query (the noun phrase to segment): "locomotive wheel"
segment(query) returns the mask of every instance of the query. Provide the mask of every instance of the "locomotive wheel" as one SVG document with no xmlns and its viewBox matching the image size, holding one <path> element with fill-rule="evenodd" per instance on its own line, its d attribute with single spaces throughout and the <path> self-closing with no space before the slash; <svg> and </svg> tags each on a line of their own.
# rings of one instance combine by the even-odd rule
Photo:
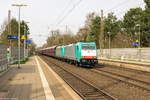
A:
<svg viewBox="0 0 150 100">
<path fill-rule="evenodd" d="M 79 64 L 80 63 L 76 62 L 76 66 L 79 66 Z"/>
</svg>

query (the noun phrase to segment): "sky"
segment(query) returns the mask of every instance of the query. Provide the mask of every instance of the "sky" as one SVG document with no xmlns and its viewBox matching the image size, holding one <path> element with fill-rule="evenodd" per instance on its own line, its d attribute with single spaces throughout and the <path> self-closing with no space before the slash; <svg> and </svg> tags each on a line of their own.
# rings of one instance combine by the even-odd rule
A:
<svg viewBox="0 0 150 100">
<path fill-rule="evenodd" d="M 11 10 L 11 17 L 18 19 L 18 9 L 17 7 L 13 7 L 12 4 L 25 4 L 29 6 L 25 7 L 21 7 L 21 20 L 23 20 L 27 21 L 30 29 L 30 36 L 37 45 L 38 47 L 43 45 L 46 41 L 46 40 L 49 35 L 51 30 L 60 29 L 61 31 L 65 31 L 66 27 L 66 25 L 70 31 L 71 29 L 74 34 L 78 31 L 79 28 L 83 26 L 86 19 L 86 15 L 92 12 L 97 12 L 100 16 L 100 12 L 102 8 L 104 11 L 104 16 L 108 15 L 107 14 L 107 13 L 114 12 L 115 16 L 116 15 L 120 20 L 126 12 L 131 8 L 142 7 L 143 9 L 145 4 L 144 4 L 143 0 L 0 0 L 0 27 L 8 17 L 8 10 Z"/>
</svg>

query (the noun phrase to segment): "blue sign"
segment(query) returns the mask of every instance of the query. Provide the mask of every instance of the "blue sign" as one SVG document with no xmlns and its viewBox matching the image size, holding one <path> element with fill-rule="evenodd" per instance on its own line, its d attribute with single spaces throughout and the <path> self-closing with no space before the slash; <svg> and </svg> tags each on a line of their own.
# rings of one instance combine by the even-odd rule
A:
<svg viewBox="0 0 150 100">
<path fill-rule="evenodd" d="M 27 44 L 31 44 L 33 42 L 30 40 L 25 40 L 26 45 Z"/>
<path fill-rule="evenodd" d="M 8 34 L 7 39 L 16 39 L 17 41 L 18 37 L 19 36 L 13 35 L 9 35 Z"/>
<path fill-rule="evenodd" d="M 139 42 L 133 42 L 132 45 L 137 47 L 138 45 L 139 47 Z"/>
</svg>

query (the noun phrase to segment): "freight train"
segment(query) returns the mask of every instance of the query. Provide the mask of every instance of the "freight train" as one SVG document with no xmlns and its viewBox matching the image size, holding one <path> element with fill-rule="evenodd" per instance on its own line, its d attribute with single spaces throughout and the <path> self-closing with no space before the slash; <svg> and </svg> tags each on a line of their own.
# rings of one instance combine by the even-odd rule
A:
<svg viewBox="0 0 150 100">
<path fill-rule="evenodd" d="M 95 42 L 79 42 L 75 43 L 67 45 L 60 46 L 56 46 L 45 48 L 41 50 L 39 50 L 39 52 L 40 54 L 50 56 L 58 59 L 64 61 L 74 64 L 78 66 L 86 66 L 91 67 L 95 66 L 98 62 L 97 57 L 97 50 Z"/>
</svg>

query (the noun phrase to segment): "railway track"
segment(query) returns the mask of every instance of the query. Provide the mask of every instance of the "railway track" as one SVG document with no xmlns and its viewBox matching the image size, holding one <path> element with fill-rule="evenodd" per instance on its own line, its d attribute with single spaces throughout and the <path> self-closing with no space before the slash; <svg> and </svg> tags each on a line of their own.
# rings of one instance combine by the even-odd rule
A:
<svg viewBox="0 0 150 100">
<path fill-rule="evenodd" d="M 139 62 L 134 62 L 122 61 L 116 61 L 112 60 L 100 59 L 102 61 L 115 62 L 119 63 L 126 64 L 138 65 L 142 66 L 149 67 L 149 66 L 148 62 L 147 64 L 137 63 Z"/>
<path fill-rule="evenodd" d="M 113 79 L 118 80 L 132 86 L 138 87 L 139 88 L 150 92 L 150 83 L 148 82 L 147 82 L 133 78 L 131 78 L 135 76 L 132 76 L 130 77 L 119 74 L 117 74 L 113 72 L 103 70 L 99 69 L 91 69 L 91 71 L 95 72 L 102 75 L 113 78 Z"/>
<path fill-rule="evenodd" d="M 138 74 L 140 76 L 139 72 L 130 71 L 122 69 L 110 68 L 115 70 L 113 71 L 112 69 L 111 72 L 113 72 L 111 73 L 110 73 L 104 72 L 106 71 L 110 71 L 110 69 L 109 66 L 101 66 L 101 68 L 98 67 L 100 66 L 96 66 L 96 67 L 91 69 L 87 68 L 78 67 L 52 58 L 48 57 L 44 57 L 44 60 L 51 65 L 52 69 L 56 71 L 59 75 L 65 78 L 66 76 L 67 79 L 65 79 L 64 80 L 67 80 L 68 83 L 70 79 L 67 75 L 64 74 L 68 72 L 63 71 L 63 69 L 71 73 L 76 76 L 82 80 L 87 82 L 97 88 L 103 91 L 107 92 L 107 94 L 111 94 L 111 96 L 116 98 L 119 100 L 150 100 L 147 98 L 150 98 L 149 83 L 149 79 L 148 75 L 150 74 L 142 75 L 147 78 L 145 79 L 141 78 L 138 78 Z M 77 92 L 80 92 L 77 94 L 82 94 L 79 89 L 86 91 L 84 87 L 83 89 L 82 87 L 82 83 L 80 88 L 79 83 L 80 82 L 75 81 L 76 79 L 75 80 L 71 80 L 73 82 L 67 84 L 73 84 L 74 87 L 70 86 L 75 90 L 78 89 Z M 134 79 L 135 77 L 139 79 L 139 81 L 135 79 L 134 81 Z M 103 72 L 97 70 L 106 70 Z M 143 82 L 143 80 L 146 80 L 147 83 Z M 82 95 L 80 95 L 84 98 L 86 96 Z M 88 100 L 96 100 L 94 99 L 88 98 L 90 99 Z M 115 74 L 114 76 L 112 73 L 116 73 Z M 104 100 L 109 98 L 101 99 Z M 54 63 L 55 65 L 51 64 Z M 131 73 L 128 75 L 126 74 Z M 83 85 L 85 88 L 86 86 Z M 71 79 L 73 79 L 72 76 Z M 99 97 L 98 100 L 100 99 L 101 100 Z M 58 68 L 61 67 L 63 68 Z M 117 74 L 119 74 L 119 75 L 116 75 Z M 124 73 L 122 73 L 123 71 Z M 121 76 L 120 74 L 122 74 Z M 124 76 L 125 73 L 125 77 Z M 95 92 L 94 94 L 96 94 Z M 103 97 L 102 95 L 101 97 Z M 57 67 L 58 66 L 60 67 Z M 94 71 L 95 70 L 97 71 Z M 134 74 L 136 75 L 133 75 Z M 129 79 L 130 78 L 132 79 Z M 84 92 L 83 93 L 84 95 Z M 115 71 L 116 70 L 116 72 Z"/>
<path fill-rule="evenodd" d="M 104 64 L 103 66 L 106 67 L 105 66 L 115 69 L 122 70 L 134 73 L 139 74 L 141 74 L 148 75 L 149 77 L 150 73 L 146 71 L 138 70 L 125 67 L 127 68 L 123 67 L 121 67 L 117 66 L 117 67 L 114 65 L 108 65 Z M 98 63 L 98 67 L 102 66 L 103 65 L 99 64 Z"/>
<path fill-rule="evenodd" d="M 62 67 L 52 61 L 51 62 L 47 62 L 50 66 L 54 66 L 51 68 L 57 72 L 57 74 L 58 74 L 63 78 L 65 82 L 73 88 L 84 100 L 117 100 L 117 99 L 104 91 L 99 89 L 99 88 L 90 83 L 82 78 L 81 78 L 77 75 L 76 75 L 73 73 L 68 71 Z M 50 61 L 49 59 L 45 58 L 44 58 L 45 60 Z"/>
</svg>

